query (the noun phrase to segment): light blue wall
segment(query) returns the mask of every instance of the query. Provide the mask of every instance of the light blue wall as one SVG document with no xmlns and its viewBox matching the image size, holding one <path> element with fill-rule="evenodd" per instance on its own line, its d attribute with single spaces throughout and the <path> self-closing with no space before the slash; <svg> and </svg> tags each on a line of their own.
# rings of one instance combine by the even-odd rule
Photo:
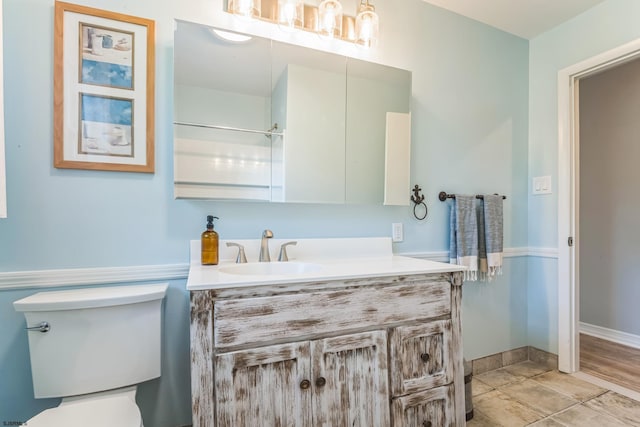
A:
<svg viewBox="0 0 640 427">
<path fill-rule="evenodd" d="M 503 274 L 491 282 L 466 282 L 463 286 L 462 312 L 463 324 L 463 339 L 464 355 L 467 360 L 472 360 L 499 352 L 529 345 L 527 327 L 527 257 L 513 257 L 506 260 L 503 270 Z"/>
<path fill-rule="evenodd" d="M 533 176 L 552 175 L 553 195 L 529 196 L 529 221 L 528 225 L 529 247 L 557 247 L 558 116 L 557 75 L 560 70 L 640 37 L 640 3 L 636 0 L 607 0 L 564 24 L 530 41 L 529 66 L 529 182 Z M 558 311 L 557 262 L 531 258 L 529 264 L 529 334 L 531 343 L 539 343 L 538 348 L 557 352 L 557 315 L 548 315 Z"/>
<path fill-rule="evenodd" d="M 410 207 L 290 205 L 173 200 L 172 183 L 172 130 L 173 112 L 172 39 L 174 17 L 240 29 L 221 12 L 222 0 L 169 2 L 113 0 L 81 1 L 86 5 L 149 18 L 156 20 L 156 171 L 155 175 L 54 169 L 52 165 L 53 93 L 53 0 L 4 0 L 4 36 L 8 219 L 0 221 L 0 272 L 188 263 L 188 241 L 199 237 L 207 213 L 219 215 L 218 232 L 226 239 L 257 238 L 267 226 L 280 238 L 390 236 L 391 222 L 404 222 L 405 242 L 393 245 L 396 254 L 447 250 L 447 204 L 437 201 L 438 191 L 465 193 L 496 192 L 508 195 L 505 207 L 505 247 L 527 247 L 528 42 L 417 0 L 381 1 L 375 5 L 381 17 L 381 44 L 371 53 L 356 51 L 355 55 L 413 71 L 412 183 L 421 185 L 430 209 L 427 221 L 413 220 Z M 526 344 L 525 307 L 527 264 L 519 258 L 507 258 L 506 275 L 494 283 L 465 290 L 465 343 L 467 355 L 479 356 Z M 188 298 L 183 281 L 174 281 L 166 303 L 163 378 L 140 387 L 139 400 L 148 426 L 173 426 L 189 422 L 188 351 Z M 0 412 L 2 420 L 23 419 L 56 402 L 32 400 L 23 318 L 12 311 L 11 302 L 35 290 L 0 291 L 1 332 L 0 337 Z"/>
</svg>

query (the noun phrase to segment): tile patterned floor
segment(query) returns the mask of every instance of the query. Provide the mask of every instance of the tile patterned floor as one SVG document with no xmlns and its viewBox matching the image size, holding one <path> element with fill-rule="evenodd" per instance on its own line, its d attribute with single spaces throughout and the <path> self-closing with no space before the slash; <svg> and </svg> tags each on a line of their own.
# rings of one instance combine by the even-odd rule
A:
<svg viewBox="0 0 640 427">
<path fill-rule="evenodd" d="M 474 418 L 467 423 L 467 427 L 519 427 L 523 426 L 542 427 L 579 427 L 640 426 L 640 402 L 555 370 L 551 370 L 530 360 L 473 376 L 472 387 L 474 410 Z"/>
</svg>

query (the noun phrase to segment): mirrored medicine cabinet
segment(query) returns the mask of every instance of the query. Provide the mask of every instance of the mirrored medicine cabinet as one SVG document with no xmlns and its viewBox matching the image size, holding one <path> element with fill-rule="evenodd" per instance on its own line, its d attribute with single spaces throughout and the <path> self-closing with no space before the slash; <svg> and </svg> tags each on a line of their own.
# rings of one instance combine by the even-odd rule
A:
<svg viewBox="0 0 640 427">
<path fill-rule="evenodd" d="M 411 72 L 334 54 L 254 36 L 231 40 L 224 37 L 244 35 L 219 31 L 211 27 L 177 20 L 174 43 L 174 193 L 177 198 L 194 198 L 304 203 L 409 204 L 409 175 Z"/>
</svg>

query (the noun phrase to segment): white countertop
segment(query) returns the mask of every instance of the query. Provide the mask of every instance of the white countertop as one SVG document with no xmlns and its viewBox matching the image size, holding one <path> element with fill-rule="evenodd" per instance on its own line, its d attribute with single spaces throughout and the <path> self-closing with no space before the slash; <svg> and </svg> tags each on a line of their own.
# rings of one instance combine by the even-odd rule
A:
<svg viewBox="0 0 640 427">
<path fill-rule="evenodd" d="M 234 265 L 236 249 L 226 248 L 226 241 L 220 241 L 220 264 L 216 266 L 203 266 L 200 262 L 200 240 L 191 241 L 191 261 L 187 286 L 188 290 L 226 289 L 265 285 L 298 283 L 350 279 L 464 271 L 464 267 L 445 263 L 393 255 L 390 238 L 358 238 L 356 239 L 297 239 L 298 245 L 288 247 L 290 261 L 296 263 L 311 263 L 319 267 L 314 271 L 292 274 L 249 275 L 225 273 L 219 270 Z M 248 261 L 255 264 L 256 242 L 259 249 L 260 240 L 236 240 L 237 243 L 244 244 Z M 279 245 L 292 239 L 270 239 L 271 259 L 275 260 L 273 253 L 279 250 Z"/>
</svg>

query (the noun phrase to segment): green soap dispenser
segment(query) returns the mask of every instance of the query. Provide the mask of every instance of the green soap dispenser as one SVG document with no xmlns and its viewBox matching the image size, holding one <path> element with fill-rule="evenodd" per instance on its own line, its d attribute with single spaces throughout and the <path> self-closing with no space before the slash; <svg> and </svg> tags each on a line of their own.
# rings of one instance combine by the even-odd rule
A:
<svg viewBox="0 0 640 427">
<path fill-rule="evenodd" d="M 208 214 L 207 219 L 207 229 L 201 234 L 201 261 L 202 265 L 217 265 L 219 261 L 219 238 L 218 234 L 214 229 L 213 219 L 219 219 L 219 218 Z"/>
</svg>

